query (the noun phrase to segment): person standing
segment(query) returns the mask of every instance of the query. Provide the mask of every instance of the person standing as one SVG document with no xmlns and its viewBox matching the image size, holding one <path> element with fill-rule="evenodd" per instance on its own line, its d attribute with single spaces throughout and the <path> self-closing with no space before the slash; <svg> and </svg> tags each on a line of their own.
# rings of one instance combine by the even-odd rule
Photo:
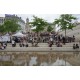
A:
<svg viewBox="0 0 80 80">
<path fill-rule="evenodd" d="M 15 42 L 16 41 L 12 40 L 12 47 L 15 47 Z"/>
<path fill-rule="evenodd" d="M 66 42 L 66 38 L 64 36 L 62 39 L 63 41 L 64 46 Z"/>
</svg>

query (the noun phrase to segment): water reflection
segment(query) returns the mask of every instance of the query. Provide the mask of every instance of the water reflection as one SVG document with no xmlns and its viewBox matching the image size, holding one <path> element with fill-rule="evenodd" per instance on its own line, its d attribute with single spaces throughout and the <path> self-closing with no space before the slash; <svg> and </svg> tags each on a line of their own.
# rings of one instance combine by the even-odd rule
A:
<svg viewBox="0 0 80 80">
<path fill-rule="evenodd" d="M 32 66 L 37 64 L 37 60 L 36 62 L 37 57 L 31 57 L 29 64 L 29 66 Z"/>
<path fill-rule="evenodd" d="M 57 58 L 59 59 L 55 60 L 57 61 L 53 63 L 52 66 L 67 66 L 65 65 L 70 66 L 72 65 L 68 62 L 62 59 Z"/>
<path fill-rule="evenodd" d="M 17 53 L 11 52 L 1 52 L 0 55 L 0 65 L 3 66 L 80 66 L 80 52 L 15 52 Z"/>
</svg>

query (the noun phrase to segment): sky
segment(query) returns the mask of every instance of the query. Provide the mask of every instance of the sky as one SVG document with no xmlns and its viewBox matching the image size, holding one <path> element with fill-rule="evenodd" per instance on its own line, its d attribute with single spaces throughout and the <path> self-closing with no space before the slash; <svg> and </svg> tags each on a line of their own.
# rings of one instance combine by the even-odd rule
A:
<svg viewBox="0 0 80 80">
<path fill-rule="evenodd" d="M 33 18 L 33 15 L 38 16 L 36 17 L 42 18 L 49 22 L 53 22 L 55 18 L 58 18 L 59 16 L 59 14 L 17 14 L 17 15 L 22 17 L 22 19 L 26 20 L 27 16 L 30 20 L 31 22 Z"/>
<path fill-rule="evenodd" d="M 54 20 L 54 19 L 58 18 L 60 14 L 14 14 L 20 17 L 25 21 L 26 21 L 26 17 L 27 19 L 28 17 L 31 22 L 33 18 L 33 15 L 38 16 L 36 17 L 42 18 L 49 22 L 53 22 Z M 0 14 L 0 17 L 4 17 L 6 15 L 4 14 Z"/>
<path fill-rule="evenodd" d="M 47 22 L 54 22 L 54 19 L 59 18 L 60 14 L 14 14 L 17 15 L 19 17 L 21 17 L 25 22 L 27 17 L 28 19 L 29 17 L 29 21 L 32 21 L 33 17 L 33 15 L 37 16 L 37 17 L 45 19 Z M 76 16 L 80 22 L 80 14 L 74 14 L 74 16 Z M 0 17 L 4 17 L 6 15 L 4 14 L 0 14 Z"/>
</svg>

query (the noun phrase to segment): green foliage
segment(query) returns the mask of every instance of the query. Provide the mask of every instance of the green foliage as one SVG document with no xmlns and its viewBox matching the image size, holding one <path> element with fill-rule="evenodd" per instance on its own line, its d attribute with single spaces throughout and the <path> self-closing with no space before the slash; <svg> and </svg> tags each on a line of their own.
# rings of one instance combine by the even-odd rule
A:
<svg viewBox="0 0 80 80">
<path fill-rule="evenodd" d="M 50 32 L 54 29 L 50 26 L 48 26 L 47 31 Z"/>
<path fill-rule="evenodd" d="M 6 20 L 3 25 L 0 25 L 0 32 L 2 33 L 11 32 L 15 32 L 19 30 L 20 30 L 20 25 L 16 22 L 18 21 L 12 20 Z"/>
<path fill-rule="evenodd" d="M 10 20 L 6 20 L 4 23 L 4 25 L 6 30 L 4 31 L 9 32 L 17 32 L 15 31 L 20 30 L 20 25 L 16 22 L 18 21 Z"/>
<path fill-rule="evenodd" d="M 35 31 L 38 32 L 43 31 L 45 27 L 47 24 L 47 22 L 41 18 L 39 18 L 35 16 L 33 16 L 33 22 L 29 23 L 34 27 L 36 27 Z"/>
<path fill-rule="evenodd" d="M 66 35 L 66 29 L 73 29 L 71 28 L 75 27 L 74 22 L 75 19 L 76 21 L 76 17 L 72 16 L 74 15 L 68 14 L 63 14 L 61 15 L 60 15 L 59 19 L 55 19 L 54 24 L 58 26 L 61 26 L 59 27 L 63 30 L 65 30 L 65 37 Z"/>
<path fill-rule="evenodd" d="M 5 32 L 5 28 L 4 25 L 0 25 L 0 32 L 3 33 Z"/>
</svg>

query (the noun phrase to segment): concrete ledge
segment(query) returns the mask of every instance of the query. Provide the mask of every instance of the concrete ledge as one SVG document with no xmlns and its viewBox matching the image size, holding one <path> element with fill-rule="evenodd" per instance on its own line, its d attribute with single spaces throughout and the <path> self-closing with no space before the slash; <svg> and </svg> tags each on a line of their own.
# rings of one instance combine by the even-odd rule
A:
<svg viewBox="0 0 80 80">
<path fill-rule="evenodd" d="M 80 49 L 75 49 L 75 50 L 71 47 L 66 47 L 68 48 L 64 47 L 8 47 L 4 50 L 0 50 L 0 52 L 80 52 Z"/>
<path fill-rule="evenodd" d="M 38 46 L 41 47 L 48 47 L 49 46 L 48 43 L 39 43 Z M 70 43 L 65 43 L 67 44 L 62 46 L 64 47 L 72 47 L 74 43 Z M 11 42 L 10 44 L 9 42 L 8 47 L 12 47 Z M 28 43 L 29 47 L 31 47 L 33 45 L 30 43 Z M 19 43 L 18 44 L 17 42 L 16 47 L 19 47 Z M 52 47 L 56 47 L 55 43 L 53 46 L 52 44 Z M 78 42 L 74 42 L 76 43 L 80 44 Z"/>
</svg>

